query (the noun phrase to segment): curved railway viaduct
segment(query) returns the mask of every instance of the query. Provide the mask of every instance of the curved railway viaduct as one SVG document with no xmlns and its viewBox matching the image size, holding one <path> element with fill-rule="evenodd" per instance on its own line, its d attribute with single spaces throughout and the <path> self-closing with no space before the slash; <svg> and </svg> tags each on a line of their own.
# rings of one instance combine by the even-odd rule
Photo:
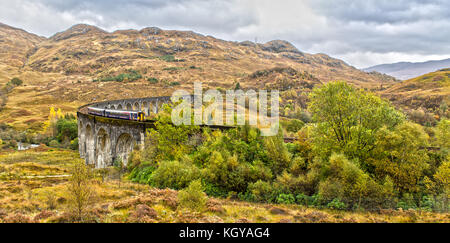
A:
<svg viewBox="0 0 450 243">
<path fill-rule="evenodd" d="M 145 138 L 146 130 L 150 128 L 154 128 L 154 121 L 148 121 L 142 122 L 127 120 L 115 119 L 88 114 L 87 107 L 93 107 L 116 110 L 143 111 L 148 116 L 158 113 L 165 104 L 171 103 L 171 97 L 150 97 L 148 98 L 143 98 L 127 99 L 101 102 L 88 104 L 81 107 L 77 110 L 78 124 L 78 136 L 80 157 L 85 159 L 86 164 L 95 166 L 95 168 L 104 168 L 113 165 L 114 161 L 118 160 L 122 160 L 125 165 L 128 161 L 128 158 L 135 146 L 143 147 Z M 214 129 L 229 129 L 231 126 L 208 126 Z M 285 138 L 285 142 L 293 142 L 296 138 Z M 191 96 L 192 101 L 195 97 Z"/>
<path fill-rule="evenodd" d="M 93 107 L 117 110 L 142 111 L 147 115 L 156 114 L 160 111 L 163 105 L 170 102 L 170 97 L 153 97 L 148 98 L 127 99 L 94 103 L 85 105 L 79 108 L 77 113 L 78 121 L 78 131 L 79 149 L 80 157 L 85 159 L 87 164 L 93 165 L 97 168 L 103 168 L 113 165 L 113 161 L 121 159 L 125 164 L 128 160 L 128 156 L 136 145 L 142 147 L 144 143 L 145 131 L 149 128 L 155 127 L 152 121 L 142 122 L 114 119 L 87 114 L 87 107 Z"/>
</svg>

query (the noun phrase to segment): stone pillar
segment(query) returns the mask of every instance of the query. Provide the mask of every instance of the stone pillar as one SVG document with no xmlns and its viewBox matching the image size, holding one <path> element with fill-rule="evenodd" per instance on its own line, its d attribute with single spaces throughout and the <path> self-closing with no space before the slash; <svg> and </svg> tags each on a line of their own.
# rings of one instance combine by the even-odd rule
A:
<svg viewBox="0 0 450 243">
<path fill-rule="evenodd" d="M 157 114 L 158 112 L 158 100 L 156 99 L 153 104 L 155 104 L 153 106 L 153 110 L 154 114 Z"/>
</svg>

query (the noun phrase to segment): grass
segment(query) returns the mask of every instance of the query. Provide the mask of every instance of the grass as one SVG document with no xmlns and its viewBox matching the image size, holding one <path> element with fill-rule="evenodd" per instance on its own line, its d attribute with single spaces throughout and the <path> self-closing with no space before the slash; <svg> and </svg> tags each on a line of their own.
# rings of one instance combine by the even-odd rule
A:
<svg viewBox="0 0 450 243">
<path fill-rule="evenodd" d="M 162 69 L 165 71 L 172 71 L 183 70 L 186 68 L 182 67 L 167 67 Z"/>
<path fill-rule="evenodd" d="M 259 222 L 263 223 L 290 222 L 300 223 L 307 222 L 329 222 L 333 223 L 344 222 L 450 222 L 450 214 L 442 214 L 417 211 L 399 211 L 391 210 L 378 213 L 362 212 L 347 212 L 332 210 L 322 210 L 295 205 L 282 205 L 251 203 L 226 199 L 209 198 L 204 210 L 197 212 L 180 207 L 178 203 L 177 191 L 166 189 L 156 189 L 146 185 L 137 184 L 123 179 L 121 183 L 116 179 L 108 179 L 103 182 L 96 176 L 93 186 L 95 196 L 88 210 L 91 222 L 163 222 L 167 223 L 180 222 Z M 68 175 L 71 164 L 80 159 L 76 151 L 57 149 L 40 148 L 32 150 L 9 153 L 0 153 L 0 222 L 71 222 L 71 218 L 66 214 L 68 204 L 66 187 L 69 177 L 47 177 L 51 175 Z"/>
<path fill-rule="evenodd" d="M 161 60 L 168 62 L 183 62 L 186 60 L 182 59 L 178 59 L 176 58 L 172 55 L 166 55 L 159 57 Z"/>
<path fill-rule="evenodd" d="M 125 73 L 122 73 L 115 76 L 109 76 L 103 77 L 97 80 L 92 80 L 95 82 L 113 82 L 111 81 L 120 82 L 127 81 L 132 82 L 138 80 L 142 78 L 142 76 L 138 71 L 134 70 L 129 70 Z"/>
<path fill-rule="evenodd" d="M 407 106 L 415 109 L 424 108 L 433 111 L 438 109 L 441 103 L 446 102 L 444 103 L 450 104 L 450 71 L 446 69 L 430 73 L 408 80 L 396 84 L 381 92 L 382 96 L 390 99 L 396 106 Z"/>
</svg>

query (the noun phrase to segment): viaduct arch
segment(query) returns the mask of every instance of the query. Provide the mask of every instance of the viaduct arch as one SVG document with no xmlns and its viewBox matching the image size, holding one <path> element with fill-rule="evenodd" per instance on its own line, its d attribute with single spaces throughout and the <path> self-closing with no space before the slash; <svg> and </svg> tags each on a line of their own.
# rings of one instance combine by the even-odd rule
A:
<svg viewBox="0 0 450 243">
<path fill-rule="evenodd" d="M 150 97 L 148 98 L 127 99 L 101 102 L 88 104 L 81 107 L 77 110 L 79 153 L 81 158 L 85 159 L 86 164 L 94 166 L 96 168 L 103 168 L 113 166 L 115 161 L 122 161 L 126 166 L 130 154 L 136 146 L 143 148 L 147 129 L 151 128 L 155 128 L 154 121 L 147 121 L 143 122 L 110 118 L 88 114 L 87 107 L 95 107 L 105 109 L 139 111 L 143 111 L 148 116 L 156 114 L 160 111 L 165 104 L 171 103 L 171 97 Z M 229 126 L 219 126 L 203 125 L 215 129 L 229 129 Z M 190 95 L 191 100 L 195 99 L 194 95 Z"/>
<path fill-rule="evenodd" d="M 94 107 L 110 109 L 124 110 L 143 111 L 147 116 L 158 113 L 162 109 L 163 105 L 170 103 L 170 97 L 151 97 L 149 98 L 130 99 L 100 102 L 86 105 L 79 108 L 77 113 L 78 121 L 78 131 L 79 149 L 80 157 L 85 159 L 86 164 L 92 165 L 98 168 L 103 168 L 114 165 L 114 161 L 121 161 L 126 165 L 130 154 L 136 146 L 143 147 L 145 138 L 146 130 L 155 126 L 152 122 L 142 122 L 114 119 L 96 116 L 88 114 L 87 107 Z"/>
</svg>

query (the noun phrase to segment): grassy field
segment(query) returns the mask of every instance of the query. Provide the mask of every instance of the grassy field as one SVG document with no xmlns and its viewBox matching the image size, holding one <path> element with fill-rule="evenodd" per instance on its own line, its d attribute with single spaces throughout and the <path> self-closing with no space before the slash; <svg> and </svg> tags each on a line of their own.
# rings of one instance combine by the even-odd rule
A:
<svg viewBox="0 0 450 243">
<path fill-rule="evenodd" d="M 151 223 L 162 222 L 285 222 L 304 223 L 308 222 L 319 223 L 325 222 L 338 223 L 343 222 L 360 223 L 367 222 L 371 223 L 380 222 L 450 222 L 450 214 L 441 214 L 410 210 L 406 211 L 389 210 L 375 213 L 363 212 L 348 212 L 329 210 L 322 210 L 294 205 L 257 204 L 227 199 L 208 198 L 205 210 L 194 211 L 184 208 L 178 203 L 177 191 L 166 189 L 158 189 L 130 182 L 125 179 L 119 181 L 117 176 L 112 173 L 102 178 L 97 174 L 92 185 L 95 196 L 87 208 L 87 222 L 147 222 Z M 32 150 L 16 152 L 12 151 L 5 151 L 0 153 L 0 222 L 74 222 L 73 218 L 69 212 L 67 185 L 70 177 L 70 169 L 73 164 L 80 160 L 76 151 L 40 147 Z"/>
</svg>

